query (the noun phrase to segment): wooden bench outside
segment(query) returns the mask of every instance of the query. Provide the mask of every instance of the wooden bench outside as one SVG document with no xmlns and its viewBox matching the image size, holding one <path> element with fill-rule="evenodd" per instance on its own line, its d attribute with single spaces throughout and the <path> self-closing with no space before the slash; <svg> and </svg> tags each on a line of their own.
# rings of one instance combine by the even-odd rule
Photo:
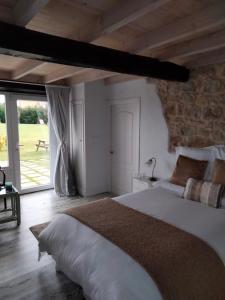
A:
<svg viewBox="0 0 225 300">
<path fill-rule="evenodd" d="M 38 148 L 43 148 L 47 151 L 49 146 L 47 142 L 46 144 L 46 141 L 42 140 L 38 140 L 38 144 L 36 144 L 37 150 L 36 148 L 36 152 L 40 149 Z"/>
</svg>

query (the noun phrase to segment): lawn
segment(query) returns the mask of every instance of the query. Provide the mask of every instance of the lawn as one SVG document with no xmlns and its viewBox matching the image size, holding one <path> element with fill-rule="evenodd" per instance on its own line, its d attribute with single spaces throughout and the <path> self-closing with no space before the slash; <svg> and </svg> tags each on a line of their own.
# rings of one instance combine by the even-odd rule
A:
<svg viewBox="0 0 225 300">
<path fill-rule="evenodd" d="M 34 124 L 19 124 L 19 144 L 23 146 L 20 147 L 20 159 L 24 161 L 37 161 L 39 165 L 45 167 L 49 168 L 49 152 L 42 148 L 39 148 L 39 151 L 36 151 L 36 145 L 38 142 L 38 140 L 45 140 L 48 144 L 49 138 L 48 125 Z M 0 152 L 0 161 L 7 160 L 7 147 L 4 145 Z M 0 140 L 6 136 L 6 124 L 0 124 Z"/>
</svg>

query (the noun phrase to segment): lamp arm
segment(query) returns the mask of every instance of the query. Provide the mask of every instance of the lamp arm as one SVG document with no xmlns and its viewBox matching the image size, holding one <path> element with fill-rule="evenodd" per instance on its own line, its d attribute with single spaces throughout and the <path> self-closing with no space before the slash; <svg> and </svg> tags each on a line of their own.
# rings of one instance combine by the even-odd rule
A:
<svg viewBox="0 0 225 300">
<path fill-rule="evenodd" d="M 152 170 L 152 178 L 154 178 L 154 173 L 156 165 L 156 158 L 154 157 L 153 156 L 152 161 L 154 161 L 154 164 Z"/>
</svg>

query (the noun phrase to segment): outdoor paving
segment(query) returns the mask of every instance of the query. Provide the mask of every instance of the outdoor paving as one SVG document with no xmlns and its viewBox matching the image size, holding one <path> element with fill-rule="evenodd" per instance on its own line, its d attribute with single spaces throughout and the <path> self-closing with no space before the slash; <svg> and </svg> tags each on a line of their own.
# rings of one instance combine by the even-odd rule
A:
<svg viewBox="0 0 225 300">
<path fill-rule="evenodd" d="M 28 160 L 30 161 L 21 161 L 21 183 L 22 189 L 30 188 L 32 187 L 49 184 L 50 182 L 50 170 L 47 168 L 43 167 L 39 165 L 38 161 Z M 44 160 L 43 158 L 42 161 Z"/>
</svg>

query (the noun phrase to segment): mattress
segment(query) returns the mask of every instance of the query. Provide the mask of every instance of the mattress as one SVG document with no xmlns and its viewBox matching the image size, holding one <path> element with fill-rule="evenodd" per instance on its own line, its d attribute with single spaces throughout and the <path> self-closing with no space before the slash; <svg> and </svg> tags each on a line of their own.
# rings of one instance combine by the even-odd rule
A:
<svg viewBox="0 0 225 300">
<path fill-rule="evenodd" d="M 57 269 L 63 272 L 73 281 L 82 286 L 85 295 L 87 299 L 96 300 L 144 300 L 148 299 L 159 300 L 163 300 L 158 288 L 147 272 L 135 261 L 118 247 L 75 219 L 65 214 L 61 214 L 56 216 L 49 226 L 40 234 L 40 250 L 49 252 L 55 260 Z M 113 199 L 122 204 L 157 218 L 195 235 L 210 245 L 217 253 L 225 265 L 225 209 L 217 209 L 205 206 L 200 203 L 187 200 L 181 198 L 183 189 L 163 181 L 158 187 L 140 192 L 127 194 Z"/>
</svg>

